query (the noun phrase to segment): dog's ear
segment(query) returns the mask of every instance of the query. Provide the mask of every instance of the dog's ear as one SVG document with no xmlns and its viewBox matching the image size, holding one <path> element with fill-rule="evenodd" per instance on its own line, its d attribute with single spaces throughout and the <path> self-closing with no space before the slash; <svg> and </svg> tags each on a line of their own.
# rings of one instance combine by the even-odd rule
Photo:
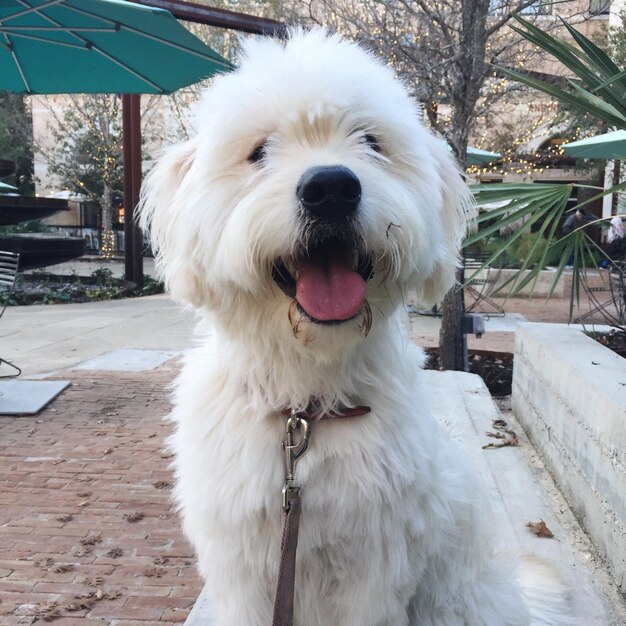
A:
<svg viewBox="0 0 626 626">
<path fill-rule="evenodd" d="M 142 185 L 141 200 L 139 207 L 139 224 L 149 235 L 155 256 L 155 264 L 159 278 L 163 280 L 168 292 L 175 300 L 201 307 L 204 298 L 202 282 L 192 261 L 192 251 L 197 243 L 195 232 L 186 221 L 185 210 L 186 203 L 185 180 L 196 156 L 196 142 L 191 140 L 168 149 L 161 157 Z"/>
<path fill-rule="evenodd" d="M 432 248 L 436 249 L 432 270 L 429 275 L 417 277 L 413 284 L 419 304 L 423 306 L 431 306 L 441 302 L 448 290 L 454 286 L 456 281 L 456 271 L 459 266 L 461 245 L 476 214 L 476 209 L 471 191 L 465 181 L 465 177 L 445 142 L 433 137 L 431 149 L 438 177 L 440 204 L 436 217 L 440 222 L 440 242 Z"/>
</svg>

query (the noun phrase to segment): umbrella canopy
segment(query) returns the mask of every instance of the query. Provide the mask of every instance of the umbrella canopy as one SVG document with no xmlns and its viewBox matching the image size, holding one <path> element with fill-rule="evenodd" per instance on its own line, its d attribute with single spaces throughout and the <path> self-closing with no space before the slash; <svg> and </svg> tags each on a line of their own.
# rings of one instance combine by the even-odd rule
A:
<svg viewBox="0 0 626 626">
<path fill-rule="evenodd" d="M 167 11 L 118 0 L 1 0 L 0 7 L 0 90 L 32 94 L 77 93 L 168 93 L 231 67 L 229 63 L 188 31 Z"/>
<path fill-rule="evenodd" d="M 626 130 L 619 130 L 591 137 L 577 141 L 561 145 L 565 153 L 570 156 L 578 158 L 617 159 L 626 159 Z"/>
<path fill-rule="evenodd" d="M 230 68 L 230 64 L 180 25 L 168 11 L 119 0 L 0 0 L 0 90 L 31 94 L 80 93 L 104 93 L 123 94 L 124 160 L 124 204 L 130 208 L 138 205 L 141 174 L 141 154 L 139 93 L 168 93 Z M 143 239 L 130 209 L 125 212 L 125 243 L 126 277 L 141 286 L 143 279 L 142 259 Z"/>
<path fill-rule="evenodd" d="M 467 165 L 473 165 L 488 164 L 500 160 L 502 155 L 484 150 L 468 146 L 467 151 Z"/>
<path fill-rule="evenodd" d="M 0 182 L 0 193 L 11 192 L 17 191 L 17 187 L 4 183 Z"/>
</svg>

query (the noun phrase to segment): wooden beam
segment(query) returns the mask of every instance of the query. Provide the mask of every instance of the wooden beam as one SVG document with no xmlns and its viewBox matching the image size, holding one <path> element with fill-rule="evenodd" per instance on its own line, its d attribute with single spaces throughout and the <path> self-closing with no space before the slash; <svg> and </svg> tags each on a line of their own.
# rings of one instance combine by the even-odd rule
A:
<svg viewBox="0 0 626 626">
<path fill-rule="evenodd" d="M 181 0 L 130 0 L 145 5 L 168 10 L 178 19 L 216 27 L 226 28 L 254 34 L 281 36 L 286 33 L 286 24 L 269 18 L 259 17 L 209 6 L 195 4 Z"/>
</svg>

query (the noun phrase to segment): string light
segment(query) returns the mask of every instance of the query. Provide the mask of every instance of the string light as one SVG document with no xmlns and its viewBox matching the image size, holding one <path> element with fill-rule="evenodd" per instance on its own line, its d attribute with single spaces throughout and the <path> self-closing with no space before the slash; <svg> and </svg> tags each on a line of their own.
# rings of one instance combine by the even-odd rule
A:
<svg viewBox="0 0 626 626">
<path fill-rule="evenodd" d="M 101 237 L 101 255 L 103 259 L 111 259 L 114 257 L 116 249 L 115 235 L 114 231 L 106 226 L 103 226 Z"/>
</svg>

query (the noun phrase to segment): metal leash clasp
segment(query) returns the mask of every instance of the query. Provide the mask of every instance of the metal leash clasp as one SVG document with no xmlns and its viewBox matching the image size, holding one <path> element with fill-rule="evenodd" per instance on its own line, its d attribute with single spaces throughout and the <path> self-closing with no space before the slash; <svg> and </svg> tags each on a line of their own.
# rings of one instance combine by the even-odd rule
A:
<svg viewBox="0 0 626 626">
<path fill-rule="evenodd" d="M 282 506 L 284 511 L 289 511 L 291 504 L 291 499 L 295 496 L 299 494 L 299 487 L 294 485 L 295 471 L 297 462 L 305 453 L 309 449 L 311 434 L 310 426 L 306 419 L 300 417 L 296 411 L 292 410 L 290 415 L 287 419 L 285 429 L 285 437 L 282 443 L 284 455 L 285 477 L 285 482 L 282 491 Z"/>
</svg>

